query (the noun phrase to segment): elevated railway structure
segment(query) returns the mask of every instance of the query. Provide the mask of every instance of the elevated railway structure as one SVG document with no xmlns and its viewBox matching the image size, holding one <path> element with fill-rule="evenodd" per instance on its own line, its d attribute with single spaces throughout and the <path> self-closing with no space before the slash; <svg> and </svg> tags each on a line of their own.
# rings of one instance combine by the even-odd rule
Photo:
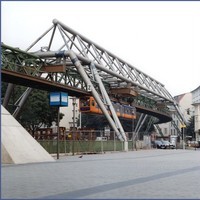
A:
<svg viewBox="0 0 200 200">
<path fill-rule="evenodd" d="M 18 102 L 17 108 L 13 114 L 16 118 L 32 88 L 37 88 L 52 91 L 61 91 L 68 92 L 69 95 L 78 97 L 83 96 L 93 96 L 111 126 L 120 140 L 125 142 L 125 151 L 127 148 L 127 139 L 122 126 L 111 103 L 111 99 L 120 103 L 134 106 L 138 112 L 150 115 L 154 118 L 153 122 L 157 124 L 172 121 L 170 109 L 174 109 L 179 121 L 183 124 L 187 124 L 180 110 L 178 104 L 164 86 L 164 85 L 125 61 L 88 39 L 84 36 L 73 30 L 58 20 L 54 19 L 53 25 L 29 46 L 25 51 L 2 44 L 1 43 L 2 53 L 1 70 L 2 80 L 9 83 L 6 94 L 4 98 L 3 105 L 7 107 L 13 84 L 21 84 L 29 87 L 22 96 Z"/>
</svg>

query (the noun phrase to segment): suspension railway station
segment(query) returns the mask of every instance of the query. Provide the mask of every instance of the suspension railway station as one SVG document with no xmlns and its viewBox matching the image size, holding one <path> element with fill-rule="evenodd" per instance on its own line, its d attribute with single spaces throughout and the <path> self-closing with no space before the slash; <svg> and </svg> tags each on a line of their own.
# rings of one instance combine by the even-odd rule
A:
<svg viewBox="0 0 200 200">
<path fill-rule="evenodd" d="M 15 163 L 15 156 L 13 153 L 13 145 L 12 136 L 8 136 L 12 134 L 12 127 L 17 123 L 15 119 L 20 115 L 20 111 L 30 93 L 35 89 L 45 90 L 51 92 L 67 92 L 69 96 L 78 98 L 80 102 L 80 112 L 104 115 L 108 122 L 111 130 L 115 132 L 117 140 L 123 143 L 123 151 L 128 151 L 128 138 L 120 121 L 121 118 L 125 118 L 131 121 L 135 119 L 138 121 L 133 131 L 136 135 L 147 118 L 150 115 L 149 125 L 154 124 L 159 129 L 159 124 L 172 121 L 176 129 L 179 129 L 173 121 L 171 116 L 173 112 L 182 124 L 187 124 L 180 111 L 179 106 L 172 96 L 166 89 L 163 84 L 133 66 L 77 32 L 54 18 L 53 25 L 34 41 L 27 49 L 23 50 L 9 46 L 3 43 L 1 45 L 1 73 L 2 81 L 8 83 L 8 86 L 2 104 L 2 118 L 3 122 L 2 137 L 3 159 L 8 160 Z M 6 112 L 14 84 L 28 87 L 17 103 L 17 107 L 13 113 Z M 19 134 L 15 139 L 15 143 L 24 143 L 16 138 L 21 136 Z M 34 156 L 26 152 L 28 157 L 32 157 L 34 162 Z M 45 161 L 44 157 L 36 159 L 38 161 Z M 19 148 L 25 148 L 25 145 L 18 145 Z M 9 117 L 11 125 L 6 122 Z M 34 142 L 33 148 L 41 148 L 36 146 Z M 24 150 L 18 150 L 20 154 Z M 30 137 L 28 142 L 32 143 Z M 16 126 L 20 127 L 20 123 Z M 24 161 L 18 161 L 23 163 Z"/>
</svg>

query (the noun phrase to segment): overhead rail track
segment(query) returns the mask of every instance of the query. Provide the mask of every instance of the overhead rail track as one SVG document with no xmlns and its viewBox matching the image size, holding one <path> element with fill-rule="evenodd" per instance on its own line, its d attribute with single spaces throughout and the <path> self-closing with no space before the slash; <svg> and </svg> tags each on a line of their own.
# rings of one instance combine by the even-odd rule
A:
<svg viewBox="0 0 200 200">
<path fill-rule="evenodd" d="M 72 96 L 78 96 L 76 97 L 87 95 L 87 96 L 92 94 L 86 90 L 86 86 L 80 76 L 76 73 L 78 72 L 62 70 L 63 74 L 57 73 L 58 72 L 53 73 L 53 72 L 49 73 L 46 69 L 46 65 L 43 60 L 38 57 L 34 55 L 16 48 L 11 47 L 2 43 L 1 46 L 1 71 L 2 81 L 10 83 L 24 85 L 32 88 L 41 89 L 49 91 L 61 90 L 68 93 Z"/>
<path fill-rule="evenodd" d="M 28 76 L 34 85 L 36 80 L 44 80 L 54 83 L 53 85 L 61 90 L 68 90 L 76 96 L 77 93 L 85 95 L 92 94 L 104 113 L 109 118 L 104 103 L 100 97 L 102 94 L 109 105 L 109 99 L 112 95 L 120 101 L 122 100 L 129 104 L 135 105 L 138 111 L 148 114 L 158 118 L 160 123 L 170 121 L 171 117 L 168 108 L 172 108 L 176 111 L 179 121 L 185 124 L 185 119 L 181 113 L 177 103 L 171 95 L 165 88 L 163 84 L 111 53 L 54 18 L 53 25 L 38 38 L 24 51 L 14 48 L 2 44 L 2 79 L 11 83 L 19 82 L 24 83 Z M 119 123 L 116 127 L 119 132 L 119 138 L 126 141 L 123 129 Z M 107 119 L 112 124 L 114 124 L 111 119 Z M 13 71 L 16 72 L 16 76 L 13 75 Z M 119 90 L 122 92 L 118 94 Z M 129 91 L 128 96 L 126 93 Z M 10 87 L 8 87 L 11 92 Z"/>
<path fill-rule="evenodd" d="M 64 67 L 68 68 L 58 73 L 59 69 L 48 69 L 49 64 L 47 65 L 44 60 L 37 56 L 21 50 L 20 49 L 11 47 L 2 43 L 1 46 L 2 51 L 1 60 L 2 68 L 1 70 L 2 80 L 9 83 L 18 84 L 30 87 L 31 88 L 41 89 L 49 91 L 59 91 L 68 92 L 69 95 L 78 97 L 81 96 L 90 96 L 92 91 L 88 91 L 87 87 L 78 72 L 73 69 L 69 69 L 69 65 L 70 66 L 74 67 L 70 61 L 66 62 Z M 159 109 L 156 101 L 140 95 L 139 95 L 132 98 L 126 102 L 127 98 L 120 103 L 126 104 L 130 103 L 136 107 L 137 111 L 143 113 L 152 115 L 158 118 L 157 123 L 171 121 L 171 117 L 168 109 L 165 106 L 165 109 Z M 92 78 L 93 84 L 97 84 Z M 105 83 L 106 80 L 101 80 Z M 56 65 L 50 65 L 55 67 Z M 62 65 L 57 65 L 59 67 Z M 19 109 L 19 105 L 17 109 Z"/>
<path fill-rule="evenodd" d="M 92 73 L 89 66 L 92 61 L 98 70 L 99 75 L 105 83 L 105 85 L 108 85 L 110 89 L 121 87 L 127 87 L 127 85 L 131 86 L 140 96 L 147 97 L 158 102 L 164 102 L 168 104 L 173 106 L 177 112 L 177 116 L 182 123 L 187 123 L 183 116 L 176 102 L 169 92 L 165 89 L 164 85 L 138 69 L 105 49 L 100 46 L 87 38 L 76 31 L 72 29 L 56 19 L 54 19 L 53 22 L 54 26 L 47 30 L 53 29 L 51 34 L 49 43 L 45 47 L 47 52 L 36 52 L 35 55 L 41 56 L 45 56 L 45 53 L 52 53 L 57 55 L 62 54 L 62 51 L 72 51 L 76 54 L 77 58 L 81 61 L 84 68 L 89 77 L 93 77 Z M 53 49 L 53 42 L 56 37 L 56 30 L 57 28 L 64 43 L 57 50 Z M 31 49 L 42 38 L 40 37 L 33 43 L 32 43 L 28 49 Z M 55 55 L 54 58 L 51 62 L 55 62 Z M 53 59 L 50 56 L 49 59 Z"/>
<path fill-rule="evenodd" d="M 82 61 L 89 76 L 92 76 L 91 71 L 88 66 L 92 61 L 96 67 L 99 71 L 100 75 L 104 81 L 108 82 L 111 88 L 122 86 L 126 86 L 128 82 L 133 86 L 134 86 L 136 91 L 138 91 L 140 95 L 153 99 L 157 101 L 167 101 L 173 103 L 174 101 L 173 97 L 170 94 L 165 88 L 163 84 L 144 73 L 113 54 L 101 47 L 77 32 L 73 30 L 61 22 L 53 19 L 54 27 L 51 38 L 52 40 L 46 48 L 48 51 L 46 52 L 53 52 L 59 54 L 59 52 L 67 50 L 72 50 L 76 55 L 80 61 Z M 56 26 L 63 37 L 64 45 L 60 49 L 56 51 L 51 48 L 55 32 Z M 45 56 L 45 52 L 36 52 L 35 55 L 41 56 Z M 30 46 L 33 47 L 34 43 Z"/>
</svg>

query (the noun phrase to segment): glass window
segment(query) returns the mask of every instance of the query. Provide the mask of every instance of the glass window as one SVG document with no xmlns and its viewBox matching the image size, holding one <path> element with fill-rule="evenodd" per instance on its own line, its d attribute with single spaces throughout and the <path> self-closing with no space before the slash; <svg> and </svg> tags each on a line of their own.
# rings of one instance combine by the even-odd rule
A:
<svg viewBox="0 0 200 200">
<path fill-rule="evenodd" d="M 92 100 L 91 105 L 94 106 L 95 106 L 95 102 L 96 101 Z"/>
</svg>

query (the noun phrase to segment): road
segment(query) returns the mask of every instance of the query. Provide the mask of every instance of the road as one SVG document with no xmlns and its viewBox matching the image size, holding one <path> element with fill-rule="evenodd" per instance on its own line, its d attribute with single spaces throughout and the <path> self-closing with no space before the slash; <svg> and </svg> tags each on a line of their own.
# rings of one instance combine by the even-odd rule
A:
<svg viewBox="0 0 200 200">
<path fill-rule="evenodd" d="M 200 150 L 163 150 L 155 149 L 153 150 L 141 150 L 137 151 L 108 153 L 102 154 L 84 155 L 80 159 L 78 155 L 72 156 L 61 156 L 60 159 L 52 163 L 40 163 L 17 165 L 2 165 L 1 198 L 20 199 L 106 199 L 165 199 L 170 199 L 174 198 L 178 199 L 200 199 Z"/>
</svg>

